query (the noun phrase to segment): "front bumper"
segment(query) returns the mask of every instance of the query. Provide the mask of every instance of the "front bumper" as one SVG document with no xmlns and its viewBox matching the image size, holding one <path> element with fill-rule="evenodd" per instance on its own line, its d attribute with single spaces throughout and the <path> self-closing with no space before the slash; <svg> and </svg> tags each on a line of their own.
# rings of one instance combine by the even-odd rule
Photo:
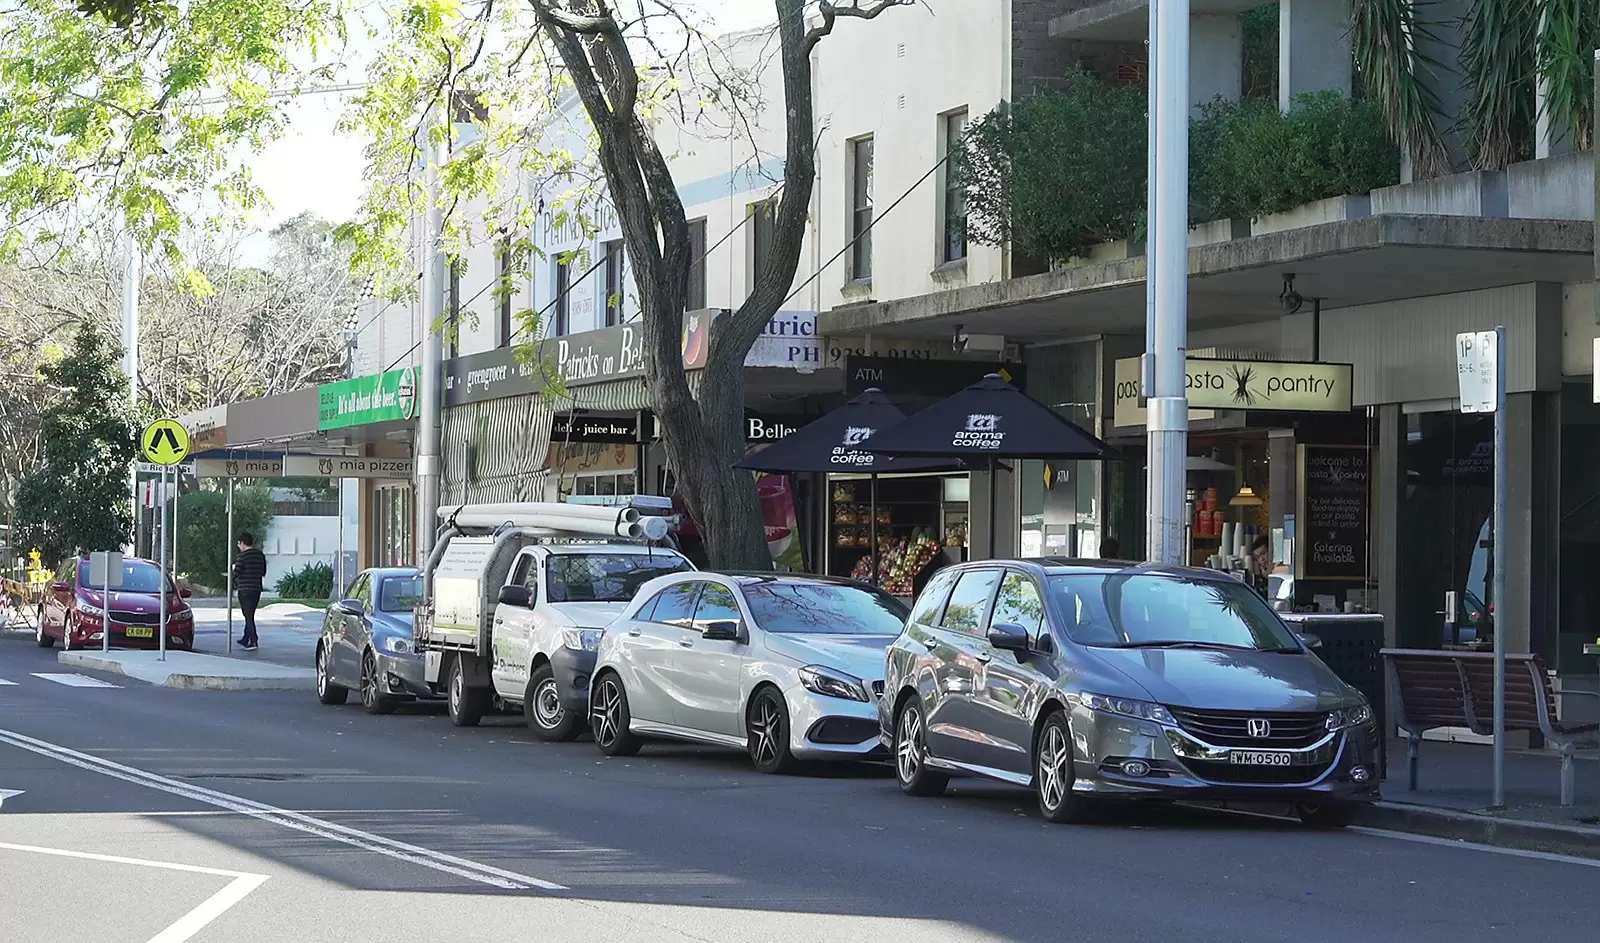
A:
<svg viewBox="0 0 1600 943">
<path fill-rule="evenodd" d="M 1073 719 L 1074 733 L 1080 733 L 1076 762 L 1074 792 L 1123 798 L 1226 800 L 1249 802 L 1374 802 L 1380 798 L 1376 727 L 1371 724 L 1328 733 L 1301 749 L 1254 749 L 1245 746 L 1212 744 L 1189 731 L 1079 708 Z M 1287 757 L 1288 766 L 1234 763 L 1233 755 L 1261 753 Z"/>
<path fill-rule="evenodd" d="M 550 657 L 552 672 L 563 707 L 568 711 L 586 717 L 589 712 L 590 685 L 598 657 L 598 652 L 572 649 L 563 647 L 555 650 Z"/>
<path fill-rule="evenodd" d="M 110 629 L 110 647 L 129 649 L 160 648 L 160 626 L 128 626 L 112 622 Z M 168 647 L 192 648 L 194 635 L 193 622 L 175 623 L 168 622 L 167 631 Z M 101 644 L 103 639 L 101 627 L 97 624 L 91 623 L 74 631 L 70 623 L 65 630 L 71 634 L 71 641 L 74 646 L 86 646 L 93 647 Z M 130 637 L 126 632 L 131 628 L 136 631 L 146 629 L 150 631 L 148 637 Z"/>
<path fill-rule="evenodd" d="M 416 698 L 425 700 L 436 699 L 444 696 L 442 691 L 437 691 L 425 679 L 423 658 L 419 655 L 409 654 L 399 654 L 377 651 L 375 653 L 378 671 L 384 680 L 384 688 L 391 696 Z"/>
<path fill-rule="evenodd" d="M 813 760 L 877 760 L 887 758 L 888 752 L 880 741 L 878 706 L 876 702 L 862 702 L 818 695 L 798 685 L 785 693 L 790 716 L 790 750 L 798 758 Z"/>
</svg>

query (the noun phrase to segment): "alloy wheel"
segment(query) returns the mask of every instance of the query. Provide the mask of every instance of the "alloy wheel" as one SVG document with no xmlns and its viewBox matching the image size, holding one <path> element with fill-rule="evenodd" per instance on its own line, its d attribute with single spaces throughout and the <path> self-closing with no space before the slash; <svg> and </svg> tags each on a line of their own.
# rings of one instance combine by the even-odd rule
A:
<svg viewBox="0 0 1600 943">
<path fill-rule="evenodd" d="M 601 685 L 593 711 L 593 732 L 596 743 L 603 748 L 615 743 L 619 735 L 619 721 L 621 692 L 616 681 L 608 677 Z"/>
<path fill-rule="evenodd" d="M 909 709 L 902 712 L 900 732 L 896 744 L 896 755 L 897 768 L 902 782 L 911 782 L 922 767 L 925 750 L 920 712 L 914 709 Z"/>
<path fill-rule="evenodd" d="M 1037 786 L 1042 804 L 1048 810 L 1059 809 L 1066 796 L 1068 772 L 1068 759 L 1066 739 L 1060 726 L 1051 725 L 1043 732 L 1039 750 Z"/>
<path fill-rule="evenodd" d="M 454 714 L 459 713 L 462 703 L 464 682 L 463 673 L 458 667 L 452 672 L 448 695 L 450 711 Z"/>
<path fill-rule="evenodd" d="M 363 659 L 362 668 L 362 705 L 370 711 L 376 705 L 379 694 L 375 667 L 375 661 L 369 652 Z"/>
<path fill-rule="evenodd" d="M 565 709 L 562 705 L 558 688 L 553 678 L 542 681 L 535 690 L 533 698 L 536 722 L 545 729 L 553 729 L 561 725 L 565 717 Z"/>
<path fill-rule="evenodd" d="M 760 699 L 750 725 L 750 730 L 754 740 L 752 747 L 753 758 L 757 766 L 763 768 L 776 763 L 778 759 L 779 747 L 785 734 L 783 727 L 783 720 L 777 707 L 772 698 L 768 696 Z"/>
<path fill-rule="evenodd" d="M 329 649 L 325 644 L 320 651 L 317 663 L 317 673 L 316 682 L 318 695 L 325 698 L 328 692 L 329 676 Z"/>
</svg>

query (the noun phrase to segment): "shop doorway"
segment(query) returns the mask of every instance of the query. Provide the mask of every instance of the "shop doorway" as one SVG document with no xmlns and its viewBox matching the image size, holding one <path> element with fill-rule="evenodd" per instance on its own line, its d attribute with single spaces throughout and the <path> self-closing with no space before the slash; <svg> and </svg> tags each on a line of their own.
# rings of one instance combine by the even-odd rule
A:
<svg viewBox="0 0 1600 943">
<path fill-rule="evenodd" d="M 1444 411 L 1406 414 L 1406 482 L 1400 510 L 1396 642 L 1404 648 L 1462 647 L 1471 649 L 1492 647 L 1494 600 L 1490 591 L 1493 552 L 1488 545 L 1493 502 L 1494 439 L 1492 417 Z"/>
</svg>

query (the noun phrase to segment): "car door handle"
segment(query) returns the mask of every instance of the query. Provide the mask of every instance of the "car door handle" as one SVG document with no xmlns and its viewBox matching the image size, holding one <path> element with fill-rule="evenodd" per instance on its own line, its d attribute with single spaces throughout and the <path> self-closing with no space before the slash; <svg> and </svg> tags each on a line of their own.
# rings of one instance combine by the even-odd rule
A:
<svg viewBox="0 0 1600 943">
<path fill-rule="evenodd" d="M 694 640 L 689 638 L 679 639 L 678 645 L 688 648 L 694 646 Z"/>
<path fill-rule="evenodd" d="M 630 629 L 626 634 L 631 637 L 638 637 L 642 635 L 642 630 L 636 629 Z"/>
</svg>

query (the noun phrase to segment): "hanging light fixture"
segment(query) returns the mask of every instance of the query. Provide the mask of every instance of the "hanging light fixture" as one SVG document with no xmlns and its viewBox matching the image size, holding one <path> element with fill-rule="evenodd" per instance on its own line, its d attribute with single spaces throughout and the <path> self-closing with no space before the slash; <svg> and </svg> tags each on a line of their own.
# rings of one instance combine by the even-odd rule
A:
<svg viewBox="0 0 1600 943">
<path fill-rule="evenodd" d="M 1230 501 L 1230 506 L 1237 507 L 1257 507 L 1262 506 L 1264 502 L 1260 496 L 1256 494 L 1250 486 L 1244 485 Z"/>
</svg>

